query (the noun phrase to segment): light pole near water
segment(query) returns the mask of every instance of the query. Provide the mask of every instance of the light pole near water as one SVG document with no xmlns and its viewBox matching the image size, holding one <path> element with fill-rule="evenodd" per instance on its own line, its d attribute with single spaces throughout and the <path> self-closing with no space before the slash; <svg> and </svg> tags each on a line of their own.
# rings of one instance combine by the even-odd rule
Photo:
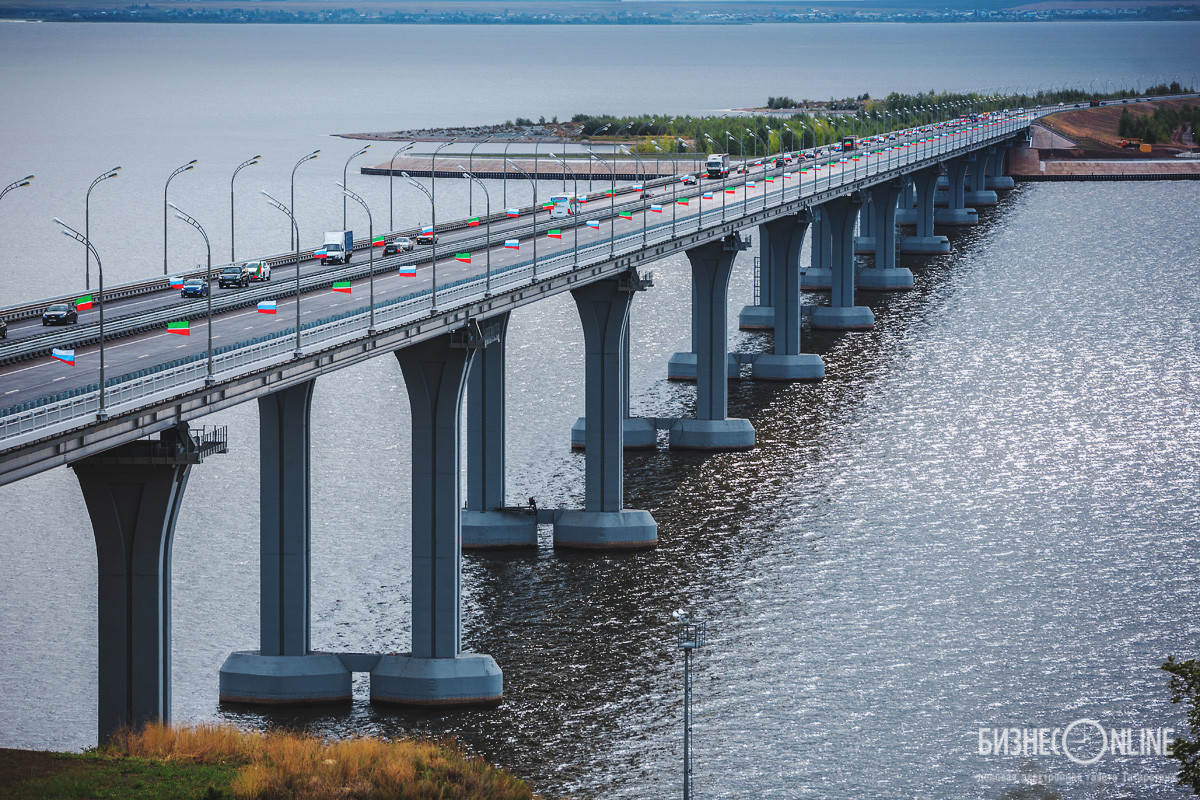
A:
<svg viewBox="0 0 1200 800">
<path fill-rule="evenodd" d="M 339 183 L 338 185 L 342 190 L 344 196 L 354 200 L 362 206 L 368 217 L 369 229 L 368 237 L 371 244 L 369 251 L 369 316 L 368 335 L 375 334 L 374 291 L 374 254 L 375 248 L 373 232 L 373 218 L 369 208 L 363 198 L 346 188 L 344 184 Z"/>
<path fill-rule="evenodd" d="M 53 221 L 63 228 L 62 233 L 82 243 L 96 259 L 98 271 L 98 296 L 97 300 L 99 321 L 99 398 L 97 416 L 97 421 L 104 421 L 108 417 L 105 405 L 104 316 L 104 301 L 102 264 L 98 254 L 89 239 L 56 217 Z"/>
<path fill-rule="evenodd" d="M 169 202 L 169 207 L 176 212 L 176 217 L 186 222 L 199 231 L 204 240 L 206 247 L 206 292 L 207 304 L 206 317 L 207 339 L 207 363 L 205 385 L 212 385 L 215 381 L 213 374 L 212 314 L 211 268 L 212 266 L 211 247 L 208 236 L 199 222 L 179 209 L 175 204 Z"/>
<path fill-rule="evenodd" d="M 293 353 L 293 358 L 298 358 L 302 356 L 301 342 L 300 291 L 300 260 L 298 224 L 292 211 L 264 190 L 260 190 L 272 205 L 287 215 L 292 225 L 295 244 L 295 284 L 296 302 L 295 347 Z M 307 156 L 298 163 L 317 157 L 315 153 Z"/>
<path fill-rule="evenodd" d="M 349 164 L 353 159 L 365 154 L 371 145 L 367 144 L 348 157 L 345 163 L 343 173 L 343 186 L 347 183 L 348 169 Z M 345 230 L 347 225 L 347 196 L 343 193 L 343 224 L 342 229 Z M 347 252 L 346 256 L 347 262 L 350 256 Z"/>
<path fill-rule="evenodd" d="M 707 632 L 707 622 L 695 621 L 687 610 L 679 609 L 672 613 L 676 628 L 676 645 L 684 654 L 684 728 L 683 751 L 684 768 L 683 783 L 683 800 L 690 800 L 692 787 L 691 734 L 691 714 L 690 710 L 692 682 L 691 669 L 691 659 L 692 651 L 704 646 Z"/>
<path fill-rule="evenodd" d="M 533 195 L 532 230 L 531 238 L 533 245 L 533 251 L 532 255 L 533 261 L 533 279 L 536 280 L 537 274 L 537 261 L 536 257 L 537 243 L 537 215 L 538 211 L 537 198 L 537 187 L 535 179 L 510 160 L 505 163 L 521 174 L 529 180 L 531 184 Z"/>
<path fill-rule="evenodd" d="M 490 195 L 486 187 L 483 182 L 467 170 L 463 170 L 463 177 L 474 183 L 478 183 L 485 194 L 485 243 L 486 265 L 485 292 L 485 297 L 491 297 L 491 278 L 490 255 L 491 250 L 490 235 Z M 458 168 L 463 169 L 461 163 Z"/>
<path fill-rule="evenodd" d="M 493 133 L 482 141 L 473 145 L 469 153 L 468 166 L 465 171 L 470 174 L 472 181 L 469 185 L 469 209 L 468 216 L 473 215 L 473 189 L 474 181 L 473 164 L 473 156 L 476 149 L 483 144 L 491 141 L 495 136 Z"/>
<path fill-rule="evenodd" d="M 437 235 L 436 230 L 436 207 L 432 193 L 421 184 L 417 182 L 406 172 L 402 172 L 402 176 L 413 186 L 423 192 L 431 204 L 431 274 L 431 313 L 437 313 L 436 294 L 437 287 L 436 270 Z"/>
<path fill-rule="evenodd" d="M 164 187 L 163 224 L 163 274 L 168 275 L 167 240 L 167 222 L 168 218 L 167 197 L 167 193 L 171 181 L 178 175 L 186 171 L 192 170 L 197 162 L 194 158 L 193 160 L 175 169 L 168 178 Z"/>
<path fill-rule="evenodd" d="M 389 175 L 389 232 L 395 230 L 394 221 L 394 194 L 395 160 L 400 154 L 409 150 L 415 146 L 415 141 L 397 149 L 389 162 L 388 177 Z"/>
<path fill-rule="evenodd" d="M 244 168 L 260 163 L 261 155 L 257 155 L 247 160 L 236 167 L 232 175 L 230 185 L 230 214 L 231 236 L 231 263 L 236 260 L 234 243 L 235 239 L 234 206 L 234 180 L 239 172 Z"/>
<path fill-rule="evenodd" d="M 295 174 L 298 167 L 305 162 L 316 159 L 321 150 L 317 149 L 299 159 L 294 166 L 291 172 L 290 191 L 290 208 L 294 210 L 295 206 L 294 188 L 295 182 Z M 296 263 L 297 273 L 299 270 L 299 252 L 298 229 L 293 216 L 293 236 L 298 238 L 294 239 L 292 244 L 297 252 L 297 259 Z M 280 204 L 280 208 L 291 216 L 293 212 Z M 272 202 L 278 202 L 272 198 Z"/>
<path fill-rule="evenodd" d="M 107 171 L 95 179 L 89 187 L 85 196 L 85 225 L 84 238 L 90 238 L 90 192 L 101 182 L 110 178 L 116 177 L 122 167 L 118 166 Z M 91 248 L 85 247 L 85 290 L 90 290 L 90 266 Z M 27 179 L 26 183 L 20 185 L 27 185 Z"/>
</svg>

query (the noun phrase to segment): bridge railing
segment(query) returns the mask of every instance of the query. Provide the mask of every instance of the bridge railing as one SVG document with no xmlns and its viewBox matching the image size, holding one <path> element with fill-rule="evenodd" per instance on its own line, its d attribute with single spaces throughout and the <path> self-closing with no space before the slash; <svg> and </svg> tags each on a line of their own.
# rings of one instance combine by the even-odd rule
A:
<svg viewBox="0 0 1200 800">
<path fill-rule="evenodd" d="M 701 207 L 674 218 L 664 210 L 662 220 L 644 226 L 634 223 L 618 234 L 565 250 L 552 257 L 519 262 L 490 273 L 491 294 L 523 288 L 540 281 L 607 262 L 612 258 L 635 254 L 648 245 L 669 242 L 680 235 L 737 220 L 749 213 L 847 188 L 922 163 L 934 163 L 991 141 L 1000 141 L 1029 123 L 1019 120 L 1007 120 L 929 139 L 876 154 L 829 180 L 828 173 L 810 175 L 807 181 L 797 168 L 788 179 L 782 169 L 777 179 L 783 182 L 779 192 L 769 191 L 751 202 L 690 199 Z M 118 414 L 202 388 L 207 374 L 207 352 L 183 360 L 106 380 L 106 413 Z M 100 412 L 98 386 L 94 383 L 75 396 L 30 407 L 10 409 L 0 417 L 0 446 L 11 447 L 77 426 Z M 213 353 L 213 375 L 220 381 L 291 361 L 297 345 L 294 326 L 264 338 L 228 346 Z M 363 307 L 301 326 L 301 351 L 308 352 L 365 337 L 370 307 Z M 428 317 L 431 312 L 431 292 L 427 289 L 375 304 L 375 326 L 384 331 Z M 438 286 L 438 306 L 442 313 L 484 299 L 490 279 L 485 274 Z M 334 279 L 331 273 L 312 277 L 328 282 Z M 795 180 L 795 189 L 788 190 L 787 180 Z"/>
</svg>

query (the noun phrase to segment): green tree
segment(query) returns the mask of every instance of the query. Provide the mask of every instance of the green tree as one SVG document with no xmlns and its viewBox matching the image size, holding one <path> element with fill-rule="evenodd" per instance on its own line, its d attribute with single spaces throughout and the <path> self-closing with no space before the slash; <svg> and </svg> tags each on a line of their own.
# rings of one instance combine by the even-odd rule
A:
<svg viewBox="0 0 1200 800">
<path fill-rule="evenodd" d="M 1170 673 L 1169 688 L 1172 703 L 1185 703 L 1187 707 L 1187 720 L 1192 738 L 1175 737 L 1171 756 L 1181 763 L 1177 783 L 1190 788 L 1200 797 L 1200 663 L 1195 659 L 1181 662 L 1170 656 L 1160 668 Z"/>
</svg>

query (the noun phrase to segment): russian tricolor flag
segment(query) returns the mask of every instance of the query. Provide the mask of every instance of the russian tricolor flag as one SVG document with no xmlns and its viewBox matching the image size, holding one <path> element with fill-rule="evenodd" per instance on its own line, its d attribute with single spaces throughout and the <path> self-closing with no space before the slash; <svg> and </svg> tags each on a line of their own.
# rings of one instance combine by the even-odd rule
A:
<svg viewBox="0 0 1200 800">
<path fill-rule="evenodd" d="M 423 226 L 421 230 L 421 234 L 424 235 L 433 234 L 433 226 Z"/>
<path fill-rule="evenodd" d="M 650 211 L 656 213 L 663 213 L 663 209 L 661 205 L 650 205 Z"/>
<path fill-rule="evenodd" d="M 177 276 L 170 278 L 170 287 L 176 289 L 180 289 L 183 287 L 185 280 L 182 276 Z"/>
<path fill-rule="evenodd" d="M 754 188 L 757 184 L 753 181 L 747 181 L 746 183 L 746 187 L 749 188 Z"/>
<path fill-rule="evenodd" d="M 277 301 L 271 300 L 269 301 L 262 301 L 257 304 L 257 309 L 258 313 L 271 314 L 277 314 Z"/>
<path fill-rule="evenodd" d="M 601 223 L 597 220 L 588 220 L 586 224 L 589 228 L 598 229 Z"/>
<path fill-rule="evenodd" d="M 505 241 L 504 246 L 507 249 L 519 249 L 519 240 L 514 239 L 510 239 Z"/>
<path fill-rule="evenodd" d="M 313 257 L 316 259 L 325 259 L 327 256 L 327 249 L 321 249 L 314 252 Z"/>
<path fill-rule="evenodd" d="M 402 277 L 416 277 L 416 266 L 411 264 L 402 266 L 398 270 L 398 275 Z"/>
<path fill-rule="evenodd" d="M 52 357 L 55 359 L 72 366 L 75 366 L 75 351 L 72 349 L 62 349 L 54 348 L 52 351 Z"/>
<path fill-rule="evenodd" d="M 711 192 L 706 192 L 702 195 L 702 199 L 707 200 L 712 200 L 713 198 L 713 193 Z"/>
<path fill-rule="evenodd" d="M 509 208 L 506 212 L 507 218 L 516 218 L 520 216 L 519 209 L 515 208 Z"/>
</svg>

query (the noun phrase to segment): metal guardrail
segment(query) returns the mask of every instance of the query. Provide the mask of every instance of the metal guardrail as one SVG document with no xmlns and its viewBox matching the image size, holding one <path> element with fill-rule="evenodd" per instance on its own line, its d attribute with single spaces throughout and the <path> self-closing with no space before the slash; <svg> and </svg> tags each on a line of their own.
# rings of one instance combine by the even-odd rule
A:
<svg viewBox="0 0 1200 800">
<path fill-rule="evenodd" d="M 584 271 L 618 256 L 631 255 L 704 227 L 706 221 L 719 225 L 806 197 L 803 182 L 790 194 L 785 184 L 779 193 L 768 192 L 750 204 L 732 203 L 684 216 L 685 224 L 667 220 L 624 232 L 608 241 L 601 240 L 533 262 L 523 261 L 490 274 L 491 294 L 527 287 L 535 282 L 575 271 Z M 912 164 L 964 154 L 984 143 L 1001 141 L 1029 124 L 1022 120 L 993 123 L 1002 129 L 989 134 L 973 135 L 981 126 L 894 147 L 911 149 L 867 164 L 861 171 L 845 171 L 823 192 L 818 180 L 810 181 L 808 198 L 816 199 L 828 193 L 851 191 L 873 178 L 886 177 Z M 99 411 L 98 385 L 91 384 L 62 399 L 44 398 L 0 411 L 0 444 L 12 448 L 63 429 L 70 430 Z M 207 353 L 106 380 L 106 412 L 117 414 L 203 387 L 207 370 Z M 213 353 L 213 373 L 219 381 L 291 361 L 296 344 L 294 327 L 263 338 L 221 348 Z M 306 350 L 336 345 L 366 336 L 366 307 L 301 326 L 301 347 Z M 387 330 L 430 316 L 430 290 L 423 291 L 375 304 L 376 329 Z M 481 275 L 438 286 L 438 306 L 444 314 L 484 298 L 488 276 Z M 302 286 L 328 284 L 345 277 L 343 273 L 360 268 L 346 266 L 335 272 L 301 279 Z M 960 142 L 941 141 L 968 134 L 968 139 Z M 176 307 L 162 311 L 178 318 L 180 310 Z M 923 144 L 935 152 L 918 152 Z"/>
</svg>

